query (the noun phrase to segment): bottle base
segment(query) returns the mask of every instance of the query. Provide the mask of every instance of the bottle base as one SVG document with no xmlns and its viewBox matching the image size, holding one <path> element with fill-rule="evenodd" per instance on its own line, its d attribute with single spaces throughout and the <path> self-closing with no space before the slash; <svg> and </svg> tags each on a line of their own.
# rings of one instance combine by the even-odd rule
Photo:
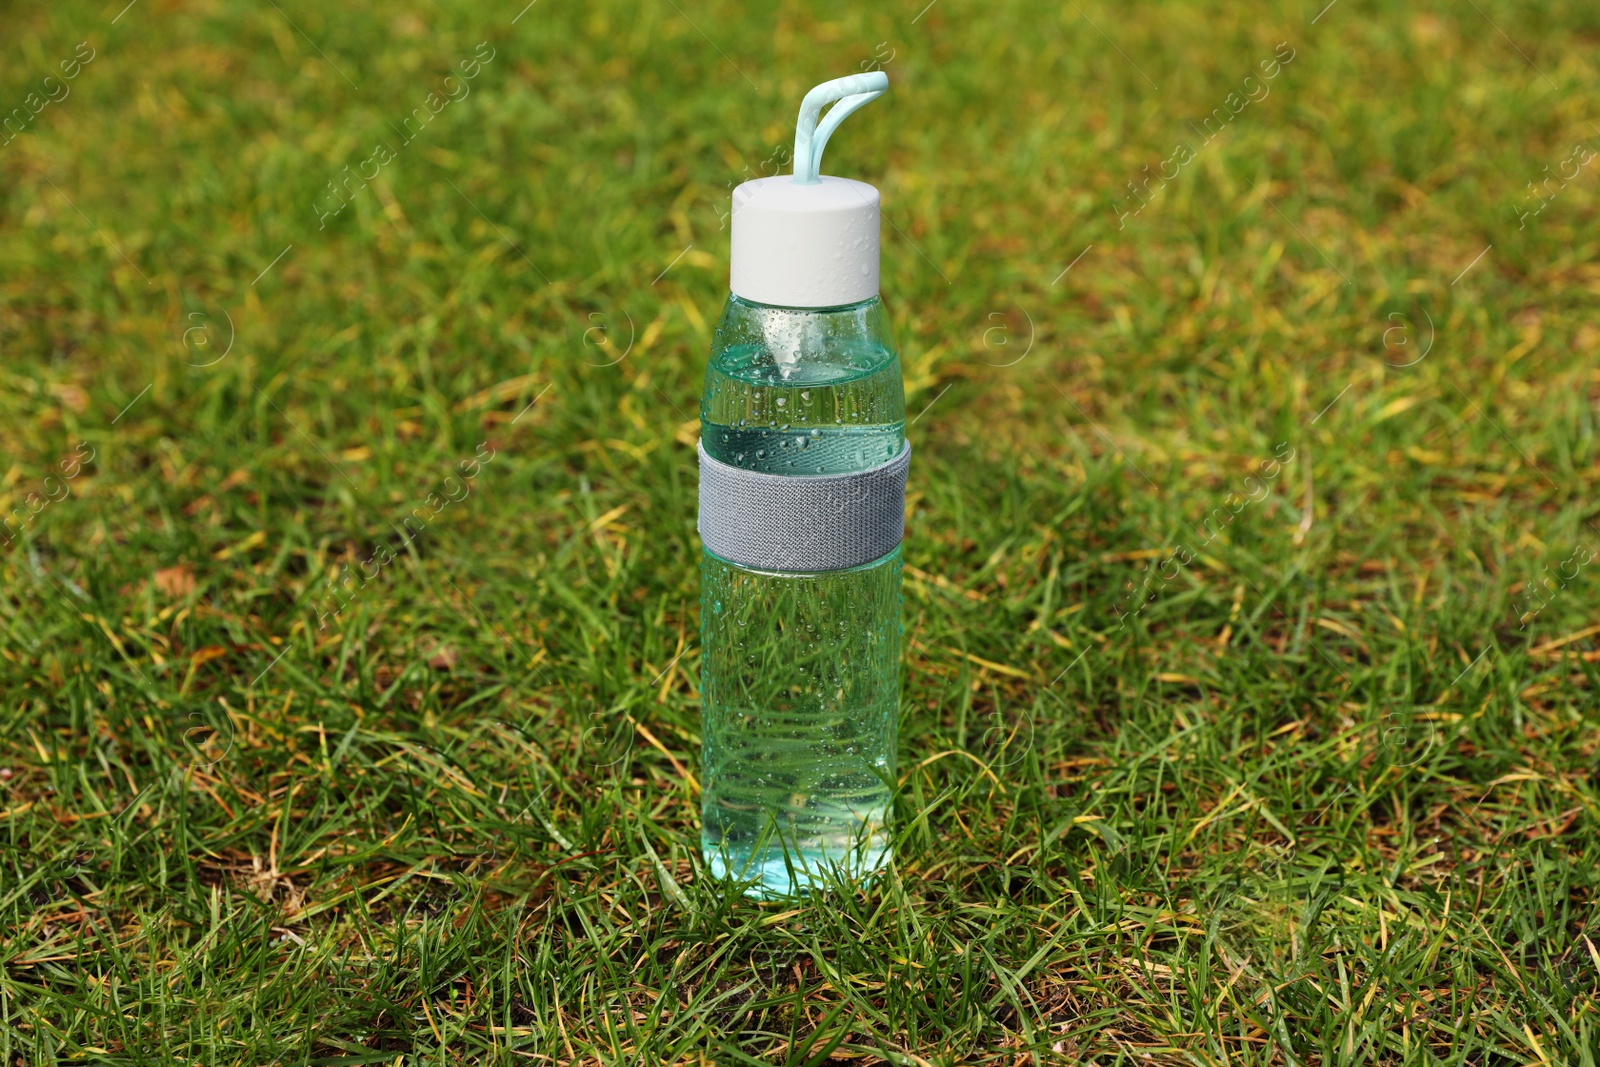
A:
<svg viewBox="0 0 1600 1067">
<path fill-rule="evenodd" d="M 745 896 L 766 900 L 800 896 L 833 888 L 870 883 L 886 868 L 893 854 L 888 843 L 869 843 L 855 848 L 835 850 L 787 850 L 779 846 L 754 850 L 731 851 L 725 844 L 703 839 L 702 853 L 712 876 L 720 880 L 756 880 L 744 889 Z"/>
</svg>

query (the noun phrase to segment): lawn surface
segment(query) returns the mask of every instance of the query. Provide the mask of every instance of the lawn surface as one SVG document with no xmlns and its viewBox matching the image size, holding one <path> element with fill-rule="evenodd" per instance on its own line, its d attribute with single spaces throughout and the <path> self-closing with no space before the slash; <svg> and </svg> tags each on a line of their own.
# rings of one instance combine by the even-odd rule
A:
<svg viewBox="0 0 1600 1067">
<path fill-rule="evenodd" d="M 1597 780 L 1600 320 L 1600 9 L 1582 0 L 1277 3 L 742 5 L 683 0 L 383 5 L 117 0 L 5 7 L 0 24 L 0 424 L 0 868 L 0 1062 L 208 1065 L 612 1063 L 1593 1064 L 1600 1035 L 1600 785 Z M 749 902 L 706 878 L 698 856 L 698 543 L 694 529 L 698 384 L 725 288 L 729 186 L 786 161 L 797 102 L 814 82 L 878 65 L 893 88 L 833 138 L 827 170 L 873 181 L 884 193 L 883 289 L 899 330 L 917 459 L 909 492 L 897 863 L 880 884 L 789 904 Z"/>
</svg>

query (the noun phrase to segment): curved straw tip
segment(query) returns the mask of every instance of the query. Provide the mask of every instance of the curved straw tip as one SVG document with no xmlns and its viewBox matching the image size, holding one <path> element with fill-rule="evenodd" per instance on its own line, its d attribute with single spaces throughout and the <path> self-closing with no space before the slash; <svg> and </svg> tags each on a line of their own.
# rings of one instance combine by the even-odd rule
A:
<svg viewBox="0 0 1600 1067">
<path fill-rule="evenodd" d="M 888 90 L 888 75 L 881 70 L 853 74 L 821 83 L 807 93 L 802 103 L 796 127 L 794 182 L 798 184 L 815 184 L 819 179 L 821 156 L 830 135 L 848 115 Z M 821 115 L 822 107 L 830 103 L 836 104 L 824 119 Z"/>
<path fill-rule="evenodd" d="M 822 103 L 865 92 L 881 92 L 886 90 L 889 84 L 886 72 L 880 70 L 849 75 L 820 83 L 812 88 L 806 95 L 806 102 L 811 102 L 815 98 L 819 98 L 817 102 Z"/>
</svg>

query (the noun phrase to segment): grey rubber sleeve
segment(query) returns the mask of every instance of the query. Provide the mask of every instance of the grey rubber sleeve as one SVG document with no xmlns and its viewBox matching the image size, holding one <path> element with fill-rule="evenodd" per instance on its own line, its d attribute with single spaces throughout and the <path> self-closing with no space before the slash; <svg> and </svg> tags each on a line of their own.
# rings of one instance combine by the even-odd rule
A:
<svg viewBox="0 0 1600 1067">
<path fill-rule="evenodd" d="M 908 440 L 899 454 L 884 464 L 866 470 L 834 475 L 780 475 L 744 470 L 711 458 L 700 443 L 699 532 L 705 548 L 727 561 L 753 569 L 803 572 L 837 570 L 857 566 L 881 558 L 900 544 L 904 530 L 904 494 L 911 454 Z"/>
</svg>

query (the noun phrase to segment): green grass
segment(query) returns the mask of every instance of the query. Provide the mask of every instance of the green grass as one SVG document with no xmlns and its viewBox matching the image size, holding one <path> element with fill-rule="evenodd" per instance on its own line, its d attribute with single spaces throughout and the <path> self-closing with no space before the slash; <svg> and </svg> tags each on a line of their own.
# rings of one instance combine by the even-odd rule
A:
<svg viewBox="0 0 1600 1067">
<path fill-rule="evenodd" d="M 0 562 L 0 1061 L 10 1064 L 734 1063 L 1593 1064 L 1600 1039 L 1600 784 L 1596 781 L 1599 570 L 1584 568 L 1527 620 L 1528 587 L 1599 548 L 1600 163 L 1583 165 L 1534 218 L 1529 188 L 1600 142 L 1600 15 L 1587 3 L 1134 4 L 741 5 L 674 2 L 388 5 L 115 2 L 6 9 L 0 105 L 18 108 L 87 39 L 95 58 L 0 151 L 0 514 L 19 517 Z M 879 884 L 786 904 L 751 902 L 706 879 L 698 854 L 698 592 L 693 443 L 702 365 L 725 288 L 728 185 L 771 169 L 806 87 L 877 61 L 893 88 L 834 138 L 827 169 L 879 184 L 885 200 L 884 291 L 901 333 L 913 438 L 897 864 Z M 408 145 L 402 123 L 482 41 L 493 56 Z M 1283 41 L 1294 57 L 1208 144 L 1201 125 Z M 479 450 L 494 456 L 408 546 L 397 528 Z M 380 551 L 394 558 L 329 616 L 328 577 Z M 380 174 L 319 229 L 332 181 L 363 166 Z M 1193 156 L 1136 217 L 1126 184 L 1171 169 L 1183 141 Z M 1161 573 L 1142 612 L 1119 617 L 1149 566 Z M 1282 445 L 1275 478 L 1245 486 Z M 1202 523 L 1239 509 L 1214 539 Z"/>
</svg>

